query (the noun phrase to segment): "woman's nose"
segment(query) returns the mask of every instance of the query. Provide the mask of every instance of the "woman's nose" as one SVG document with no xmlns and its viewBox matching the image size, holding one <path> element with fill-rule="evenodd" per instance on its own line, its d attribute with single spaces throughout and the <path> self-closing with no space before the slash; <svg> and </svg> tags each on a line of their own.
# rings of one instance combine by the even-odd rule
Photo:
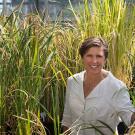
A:
<svg viewBox="0 0 135 135">
<path fill-rule="evenodd" d="M 95 56 L 93 56 L 92 62 L 95 63 L 97 62 L 97 57 Z"/>
</svg>

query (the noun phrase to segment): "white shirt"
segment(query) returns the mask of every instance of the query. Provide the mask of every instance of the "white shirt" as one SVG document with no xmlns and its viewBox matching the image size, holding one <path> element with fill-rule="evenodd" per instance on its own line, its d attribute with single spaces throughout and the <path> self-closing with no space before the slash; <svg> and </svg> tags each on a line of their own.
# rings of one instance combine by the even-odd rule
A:
<svg viewBox="0 0 135 135">
<path fill-rule="evenodd" d="M 108 71 L 108 73 L 107 77 L 102 80 L 92 91 L 86 98 L 84 97 L 83 86 L 84 75 L 85 71 L 76 74 L 68 78 L 65 105 L 63 116 L 62 125 L 66 126 L 67 127 L 72 127 L 73 135 L 79 134 L 80 135 L 101 135 L 98 131 L 93 128 L 97 127 L 100 131 L 106 135 L 114 135 L 112 131 L 104 124 L 102 122 L 106 123 L 116 134 L 117 132 L 117 126 L 120 121 L 120 118 L 124 121 L 126 125 L 130 126 L 131 116 L 134 111 L 135 111 L 133 106 L 132 106 L 127 88 L 125 84 L 121 81 L 114 77 L 111 72 Z M 88 127 L 89 125 L 89 129 L 84 129 L 84 127 Z"/>
</svg>

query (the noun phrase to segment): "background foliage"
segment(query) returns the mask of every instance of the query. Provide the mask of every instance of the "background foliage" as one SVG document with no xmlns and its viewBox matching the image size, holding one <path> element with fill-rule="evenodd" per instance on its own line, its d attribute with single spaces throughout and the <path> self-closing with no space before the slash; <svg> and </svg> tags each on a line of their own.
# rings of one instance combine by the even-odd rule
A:
<svg viewBox="0 0 135 135">
<path fill-rule="evenodd" d="M 46 115 L 45 121 L 49 122 L 53 122 L 54 126 L 53 129 L 55 135 L 60 134 L 60 123 L 62 116 L 64 104 L 64 96 L 67 77 L 75 73 L 80 72 L 83 68 L 80 58 L 78 54 L 78 49 L 82 41 L 89 36 L 101 36 L 108 41 L 110 51 L 108 60 L 105 68 L 112 71 L 116 76 L 127 84 L 129 88 L 134 89 L 134 81 L 135 71 L 134 73 L 135 55 L 135 9 L 134 5 L 128 5 L 122 0 L 105 0 L 101 2 L 100 0 L 93 0 L 91 4 L 88 0 L 84 0 L 83 4 L 78 5 L 78 9 L 74 8 L 69 0 L 70 5 L 69 9 L 73 16 L 72 21 L 60 22 L 61 15 L 55 22 L 47 21 L 49 20 L 44 21 L 44 16 L 40 16 L 39 14 L 29 14 L 25 16 L 22 14 L 20 8 L 14 11 L 9 17 L 3 16 L 0 17 L 0 60 L 0 111 L 1 115 L 0 120 L 1 124 L 0 129 L 2 133 L 9 133 L 22 135 L 37 134 L 46 134 L 47 129 L 44 128 L 40 118 L 40 113 L 44 112 Z M 135 97 L 134 92 L 131 92 L 131 96 L 135 105 Z"/>
</svg>

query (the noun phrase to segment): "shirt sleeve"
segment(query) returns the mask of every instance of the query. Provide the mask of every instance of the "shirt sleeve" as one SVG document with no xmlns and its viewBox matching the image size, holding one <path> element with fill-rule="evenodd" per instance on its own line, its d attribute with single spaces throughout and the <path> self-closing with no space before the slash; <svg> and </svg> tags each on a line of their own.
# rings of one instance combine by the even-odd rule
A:
<svg viewBox="0 0 135 135">
<path fill-rule="evenodd" d="M 122 88 L 115 93 L 113 98 L 114 104 L 114 108 L 115 106 L 116 111 L 122 120 L 122 122 L 123 120 L 128 127 L 131 123 L 131 117 L 133 113 L 134 111 L 135 113 L 135 109 L 132 104 L 130 98 L 128 91 L 129 90 L 125 87 Z"/>
<path fill-rule="evenodd" d="M 66 92 L 65 103 L 63 116 L 62 123 L 63 126 L 70 127 L 72 123 L 71 114 L 70 108 L 69 105 L 69 100 L 70 88 L 70 84 L 71 86 L 70 81 L 68 78 L 67 83 Z"/>
</svg>

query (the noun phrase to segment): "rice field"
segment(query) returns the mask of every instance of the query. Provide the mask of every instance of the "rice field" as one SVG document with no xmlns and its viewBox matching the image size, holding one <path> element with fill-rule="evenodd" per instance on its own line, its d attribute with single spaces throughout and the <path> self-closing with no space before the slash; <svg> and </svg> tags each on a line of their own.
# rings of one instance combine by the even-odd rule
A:
<svg viewBox="0 0 135 135">
<path fill-rule="evenodd" d="M 125 82 L 129 88 L 133 103 L 135 106 L 135 27 L 135 5 L 129 5 L 124 2 L 124 0 L 105 0 L 101 2 L 100 0 L 93 0 L 90 5 L 88 0 L 83 0 L 82 4 L 78 5 L 78 10 L 73 6 L 70 0 L 68 10 L 72 13 L 72 18 L 70 21 L 60 22 L 62 12 L 55 22 L 52 22 L 51 19 L 45 20 L 45 17 L 39 14 L 38 12 L 33 14 L 23 15 L 21 11 L 21 6 L 14 10 L 10 16 L 0 16 L 0 115 L 1 113 L 0 122 L 0 131 L 2 135 L 10 134 L 15 135 L 46 135 L 48 132 L 47 126 L 52 123 L 51 129 L 52 135 L 61 135 L 61 120 L 64 106 L 65 90 L 67 77 L 75 73 L 80 72 L 83 68 L 80 57 L 79 56 L 78 49 L 82 41 L 89 36 L 101 36 L 109 42 L 109 57 L 105 66 L 106 69 L 112 71 L 114 75 Z M 135 131 L 135 126 L 130 127 L 129 135 L 133 135 Z"/>
</svg>

